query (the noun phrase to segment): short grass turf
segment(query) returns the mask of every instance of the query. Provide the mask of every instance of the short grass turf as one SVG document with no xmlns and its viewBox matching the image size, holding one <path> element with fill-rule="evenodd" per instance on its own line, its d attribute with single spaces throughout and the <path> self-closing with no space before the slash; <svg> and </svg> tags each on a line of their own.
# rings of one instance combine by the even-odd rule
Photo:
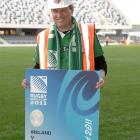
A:
<svg viewBox="0 0 140 140">
<path fill-rule="evenodd" d="M 140 140 L 140 54 L 140 46 L 136 45 L 131 46 L 109 46 L 103 48 L 104 52 L 108 65 L 108 73 L 105 80 L 105 85 L 103 89 L 101 89 L 100 114 L 99 139 L 102 140 Z M 1 47 L 0 50 L 0 140 L 24 140 L 24 91 L 21 86 L 21 82 L 24 77 L 25 69 L 28 68 L 32 68 L 33 62 L 34 47 Z"/>
<path fill-rule="evenodd" d="M 100 140 L 140 140 L 140 54 L 139 56 L 140 50 L 140 46 L 134 45 L 132 46 L 112 46 L 104 48 L 104 50 L 108 65 L 108 73 L 106 79 L 105 87 L 101 90 L 100 116 Z"/>
</svg>

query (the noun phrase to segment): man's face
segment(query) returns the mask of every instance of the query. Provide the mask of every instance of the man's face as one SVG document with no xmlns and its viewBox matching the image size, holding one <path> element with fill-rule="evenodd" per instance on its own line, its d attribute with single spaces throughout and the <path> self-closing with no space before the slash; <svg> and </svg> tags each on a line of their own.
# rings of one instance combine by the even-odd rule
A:
<svg viewBox="0 0 140 140">
<path fill-rule="evenodd" d="M 52 16 L 53 19 L 59 30 L 60 29 L 67 29 L 70 25 L 72 22 L 72 21 L 71 17 L 73 13 L 73 9 L 69 7 L 67 7 L 65 8 L 53 9 L 51 10 Z"/>
</svg>

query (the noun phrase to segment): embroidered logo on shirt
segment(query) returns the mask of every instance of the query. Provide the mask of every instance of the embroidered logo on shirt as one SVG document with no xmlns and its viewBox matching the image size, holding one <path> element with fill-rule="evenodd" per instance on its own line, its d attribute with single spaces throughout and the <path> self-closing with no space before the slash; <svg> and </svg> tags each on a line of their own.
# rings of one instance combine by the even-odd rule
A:
<svg viewBox="0 0 140 140">
<path fill-rule="evenodd" d="M 60 48 L 60 52 L 64 53 L 62 52 L 68 52 L 69 51 L 69 47 L 68 46 L 64 46 Z M 72 52 L 76 52 L 77 50 L 75 46 L 72 47 Z"/>
<path fill-rule="evenodd" d="M 48 68 L 51 69 L 52 67 L 52 69 L 57 67 L 57 52 L 53 50 L 48 50 Z"/>
</svg>

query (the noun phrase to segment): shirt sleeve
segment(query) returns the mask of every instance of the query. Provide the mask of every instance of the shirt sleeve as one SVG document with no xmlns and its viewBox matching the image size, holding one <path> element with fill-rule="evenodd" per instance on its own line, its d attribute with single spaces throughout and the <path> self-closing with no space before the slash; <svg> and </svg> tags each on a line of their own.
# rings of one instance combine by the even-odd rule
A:
<svg viewBox="0 0 140 140">
<path fill-rule="evenodd" d="M 95 34 L 94 46 L 95 60 L 95 70 L 101 70 L 101 69 L 105 71 L 105 74 L 107 74 L 107 64 L 105 58 L 103 54 L 104 54 L 102 48 L 101 44 L 100 43 L 96 33 Z"/>
<path fill-rule="evenodd" d="M 33 59 L 33 68 L 40 68 L 38 67 L 39 65 L 39 49 L 38 44 L 35 48 L 35 51 Z"/>
<path fill-rule="evenodd" d="M 95 70 L 104 70 L 106 75 L 107 73 L 107 64 L 104 56 L 102 55 L 95 58 Z"/>
<path fill-rule="evenodd" d="M 103 55 L 103 51 L 100 43 L 96 33 L 95 32 L 94 45 L 94 50 L 95 58 L 99 56 Z"/>
</svg>

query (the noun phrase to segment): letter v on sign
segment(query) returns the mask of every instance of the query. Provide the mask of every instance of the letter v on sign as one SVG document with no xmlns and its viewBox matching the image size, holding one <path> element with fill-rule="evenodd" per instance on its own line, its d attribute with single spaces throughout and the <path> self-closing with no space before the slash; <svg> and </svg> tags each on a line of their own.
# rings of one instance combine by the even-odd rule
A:
<svg viewBox="0 0 140 140">
<path fill-rule="evenodd" d="M 31 136 L 31 139 L 33 140 L 34 138 L 34 136 Z"/>
</svg>

